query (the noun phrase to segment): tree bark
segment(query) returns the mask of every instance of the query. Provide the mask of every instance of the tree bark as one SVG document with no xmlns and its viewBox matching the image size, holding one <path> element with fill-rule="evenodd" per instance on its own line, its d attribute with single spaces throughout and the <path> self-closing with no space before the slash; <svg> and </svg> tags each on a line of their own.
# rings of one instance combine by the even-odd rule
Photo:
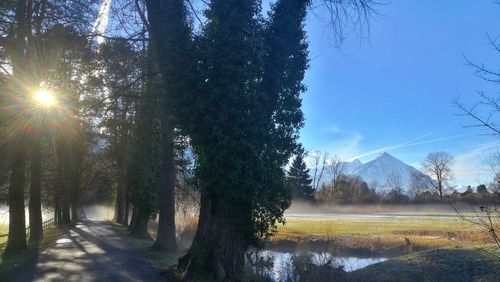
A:
<svg viewBox="0 0 500 282">
<path fill-rule="evenodd" d="M 79 201 L 79 183 L 80 185 L 79 177 L 80 179 L 79 163 L 78 158 L 75 158 L 75 162 L 72 171 L 70 172 L 71 178 L 71 182 L 72 184 L 70 188 L 71 190 L 71 218 L 72 222 L 77 222 L 80 220 L 79 209 L 80 208 Z"/>
<path fill-rule="evenodd" d="M 132 212 L 132 214 L 129 227 L 128 226 L 128 231 L 132 231 L 137 221 L 138 213 L 138 208 L 135 206 L 134 205 Z"/>
<path fill-rule="evenodd" d="M 115 221 L 118 223 L 123 224 L 124 220 L 125 213 L 126 197 L 126 179 L 125 181 L 126 173 L 125 168 L 123 164 L 124 163 L 120 161 L 118 168 L 119 172 L 117 192 L 117 196 L 115 210 Z"/>
<path fill-rule="evenodd" d="M 58 194 L 58 191 L 56 191 L 56 195 L 54 197 L 54 217 L 55 223 L 60 224 L 61 224 L 62 218 L 60 200 L 60 198 Z"/>
<path fill-rule="evenodd" d="M 215 201 L 213 196 L 203 191 L 201 200 L 200 215 L 198 227 L 195 237 L 187 254 L 178 261 L 178 270 L 184 273 L 184 277 L 189 280 L 205 279 L 219 281 L 242 281 L 243 277 L 244 259 L 244 255 L 247 244 L 238 229 L 237 225 L 231 217 L 231 212 L 226 209 L 220 201 Z"/>
<path fill-rule="evenodd" d="M 7 244 L 3 255 L 7 255 L 27 249 L 26 237 L 24 196 L 25 176 L 26 159 L 23 150 L 25 148 L 19 148 L 12 165 L 12 173 L 10 179 L 8 192 L 9 191 L 8 201 L 9 207 L 9 232 Z"/>
<path fill-rule="evenodd" d="M 26 155 L 25 137 L 23 132 L 17 128 L 11 128 L 15 134 L 14 140 L 9 140 L 14 148 L 17 148 L 12 156 L 13 158 L 11 165 L 11 176 L 9 182 L 8 194 L 9 214 L 9 234 L 7 244 L 3 255 L 7 255 L 27 249 L 26 239 L 25 222 L 24 193 L 26 162 Z M 10 95 L 16 96 L 13 100 L 22 101 L 12 105 L 16 108 L 9 114 L 13 115 L 13 120 L 22 120 L 23 103 L 26 97 L 22 87 L 19 82 L 27 80 L 25 69 L 26 67 L 26 51 L 28 30 L 27 6 L 28 2 L 24 0 L 18 0 L 16 4 L 15 21 L 13 28 L 13 46 L 12 50 L 7 50 L 12 61 L 13 75 L 10 85 Z M 17 124 L 10 126 L 19 126 Z"/>
<path fill-rule="evenodd" d="M 35 140 L 33 151 L 33 158 L 31 164 L 31 179 L 30 188 L 29 211 L 29 225 L 30 231 L 29 242 L 34 243 L 38 242 L 42 239 L 43 235 L 42 221 L 41 200 L 41 192 L 42 162 L 42 155 L 40 145 L 40 140 Z"/>
<path fill-rule="evenodd" d="M 174 139 L 174 130 L 171 123 L 171 119 L 166 111 L 166 106 L 162 107 L 161 132 L 161 141 L 160 152 L 161 156 L 160 177 L 159 208 L 159 218 L 156 241 L 154 245 L 155 248 L 170 251 L 176 251 L 177 247 L 176 242 L 175 217 L 175 189 L 176 177 L 175 162 Z"/>
<path fill-rule="evenodd" d="M 175 191 L 176 177 L 174 141 L 175 135 L 174 131 L 172 101 L 168 99 L 170 95 L 179 93 L 169 93 L 171 88 L 168 83 L 166 88 L 161 92 L 160 101 L 161 106 L 160 111 L 160 180 L 159 203 L 159 217 L 156 241 L 154 247 L 160 249 L 174 252 L 177 248 L 176 241 L 175 218 Z M 150 21 L 149 32 L 154 33 L 151 40 L 153 48 L 150 54 L 154 61 L 147 65 L 152 68 L 155 63 L 161 69 L 163 66 L 158 62 L 165 58 L 165 56 L 160 56 L 160 50 L 163 43 L 162 32 L 164 31 L 163 26 L 159 20 L 164 17 L 169 17 L 162 12 L 168 11 L 176 16 L 174 17 L 184 17 L 182 13 L 176 14 L 178 8 L 182 8 L 184 4 L 180 1 L 175 4 L 170 3 L 176 1 L 162 1 L 153 0 L 151 1 L 146 1 L 148 12 L 148 20 Z"/>
<path fill-rule="evenodd" d="M 61 221 L 60 223 L 64 225 L 66 224 L 70 224 L 71 223 L 70 210 L 70 206 L 68 196 L 66 191 L 63 191 L 63 194 L 61 198 Z"/>
<path fill-rule="evenodd" d="M 126 200 L 125 209 L 124 220 L 122 224 L 126 226 L 130 225 L 129 224 L 129 216 L 130 202 L 128 198 L 128 196 Z"/>
<path fill-rule="evenodd" d="M 132 235 L 140 237 L 149 237 L 148 230 L 147 232 L 147 227 L 150 216 L 151 215 L 147 213 L 143 210 L 139 208 L 138 210 L 136 219 L 134 224 L 130 232 Z"/>
<path fill-rule="evenodd" d="M 80 218 L 79 219 L 79 214 L 78 210 L 79 210 L 78 191 L 78 187 L 72 187 L 77 191 L 72 191 L 71 204 L 71 221 L 74 222 L 78 222 Z"/>
</svg>

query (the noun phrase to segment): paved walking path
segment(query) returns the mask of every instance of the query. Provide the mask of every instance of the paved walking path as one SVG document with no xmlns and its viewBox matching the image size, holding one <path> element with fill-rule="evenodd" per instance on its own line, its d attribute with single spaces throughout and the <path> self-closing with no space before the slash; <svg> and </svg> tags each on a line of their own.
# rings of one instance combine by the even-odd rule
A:
<svg viewBox="0 0 500 282">
<path fill-rule="evenodd" d="M 54 246 L 48 248 L 40 254 L 37 260 L 30 265 L 14 279 L 15 282 L 34 281 L 103 281 L 107 282 L 116 281 L 165 281 L 165 277 L 161 277 L 153 265 L 142 258 L 139 253 L 122 234 L 105 222 L 89 220 L 84 220 L 72 228 L 59 239 Z"/>
</svg>

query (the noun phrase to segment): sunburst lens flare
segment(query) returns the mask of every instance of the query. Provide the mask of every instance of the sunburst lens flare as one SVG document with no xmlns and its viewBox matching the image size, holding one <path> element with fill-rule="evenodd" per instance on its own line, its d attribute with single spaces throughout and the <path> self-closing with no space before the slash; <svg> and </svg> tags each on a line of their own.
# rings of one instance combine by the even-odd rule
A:
<svg viewBox="0 0 500 282">
<path fill-rule="evenodd" d="M 54 106 L 56 103 L 56 101 L 53 93 L 50 91 L 46 89 L 39 89 L 35 92 L 35 96 L 34 96 L 36 103 L 42 106 L 47 107 Z"/>
</svg>

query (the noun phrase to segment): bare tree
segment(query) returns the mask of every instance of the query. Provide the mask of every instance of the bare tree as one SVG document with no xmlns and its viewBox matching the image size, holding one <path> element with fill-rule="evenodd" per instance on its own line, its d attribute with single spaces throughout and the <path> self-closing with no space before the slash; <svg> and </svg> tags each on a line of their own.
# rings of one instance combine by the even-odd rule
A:
<svg viewBox="0 0 500 282">
<path fill-rule="evenodd" d="M 314 171 L 313 176 L 312 186 L 314 190 L 318 191 L 320 187 L 322 178 L 323 178 L 327 164 L 329 156 L 328 152 L 315 151 L 314 153 L 310 153 L 310 160 L 312 167 Z"/>
<path fill-rule="evenodd" d="M 457 99 L 454 103 L 459 110 L 459 115 L 469 117 L 474 123 L 466 127 L 478 127 L 486 129 L 495 135 L 500 136 L 500 119 L 498 115 L 500 112 L 500 96 L 497 94 L 491 95 L 487 95 L 482 92 L 479 95 L 479 101 L 469 107 Z M 466 62 L 473 68 L 475 69 L 475 75 L 484 80 L 498 85 L 500 82 L 500 71 L 494 69 L 481 64 L 474 63 L 470 59 L 465 58 Z M 498 37 L 495 39 L 488 35 L 488 39 L 494 50 L 500 55 L 500 44 L 498 41 Z"/>
<path fill-rule="evenodd" d="M 389 174 L 386 180 L 386 186 L 391 188 L 398 197 L 402 195 L 403 193 L 402 189 L 403 185 L 403 182 L 400 174 L 395 173 L 397 172 L 393 172 Z"/>
<path fill-rule="evenodd" d="M 459 210 L 457 206 L 453 204 L 453 207 L 461 219 L 467 222 L 471 223 L 484 229 L 489 234 L 491 238 L 495 243 L 500 251 L 500 236 L 498 228 L 498 219 L 500 216 L 500 209 L 497 203 L 486 203 L 478 208 L 472 207 L 472 213 Z"/>
<path fill-rule="evenodd" d="M 497 152 L 484 156 L 482 160 L 485 165 L 489 167 L 493 175 L 492 191 L 493 195 L 489 201 L 478 208 L 473 208 L 474 214 L 470 216 L 458 210 L 458 208 L 454 207 L 457 213 L 463 220 L 481 227 L 487 231 L 500 250 L 500 239 L 498 231 L 498 219 L 500 216 L 499 200 L 500 186 L 500 152 Z M 500 97 L 498 94 L 491 96 L 484 94 L 482 91 L 479 95 L 479 100 L 471 106 L 467 106 L 459 100 L 455 101 L 455 105 L 460 111 L 459 115 L 469 117 L 474 123 L 467 127 L 477 127 L 485 129 L 494 135 L 500 138 L 500 120 L 498 114 L 500 111 Z M 477 64 L 465 57 L 466 62 L 475 69 L 475 75 L 486 81 L 491 82 L 497 85 L 500 83 L 500 71 L 494 69 L 483 64 Z M 489 42 L 495 51 L 500 55 L 500 44 L 497 37 L 494 39 L 488 35 Z M 495 4 L 500 4 L 500 1 L 496 1 Z"/>
<path fill-rule="evenodd" d="M 457 205 L 453 205 L 453 207 L 461 219 L 480 227 L 487 232 L 492 240 L 500 250 L 500 236 L 498 228 L 498 221 L 500 217 L 500 152 L 499 151 L 483 156 L 482 159 L 483 163 L 488 167 L 491 172 L 493 177 L 492 190 L 493 194 L 491 197 L 483 198 L 480 206 L 471 206 L 472 213 L 469 211 L 461 211 Z"/>
<path fill-rule="evenodd" d="M 453 175 L 451 167 L 454 162 L 454 157 L 450 154 L 446 152 L 440 151 L 442 152 L 435 152 L 429 153 L 427 157 L 422 164 L 424 171 L 433 178 L 434 181 L 428 181 L 428 188 L 439 195 L 440 198 L 442 198 L 445 192 L 448 187 L 448 183 L 453 179 Z"/>
<path fill-rule="evenodd" d="M 426 183 L 429 182 L 424 175 L 416 171 L 415 171 L 411 173 L 410 178 L 410 189 L 409 191 L 411 196 L 414 198 L 426 190 Z"/>
<path fill-rule="evenodd" d="M 475 122 L 465 127 L 479 127 L 487 129 L 495 135 L 500 135 L 500 121 L 498 115 L 500 111 L 500 96 L 495 97 L 489 96 L 483 93 L 479 93 L 479 101 L 471 106 L 467 106 L 458 100 L 454 102 L 455 106 L 460 110 L 460 116 L 468 116 Z"/>
<path fill-rule="evenodd" d="M 330 163 L 328 166 L 328 172 L 330 176 L 331 180 L 331 193 L 332 197 L 334 195 L 334 191 L 338 186 L 338 184 L 341 178 L 346 175 L 346 171 L 345 165 L 338 156 L 335 156 L 330 159 Z"/>
<path fill-rule="evenodd" d="M 486 166 L 488 170 L 491 174 L 492 180 L 490 187 L 491 192 L 496 194 L 494 195 L 496 195 L 500 194 L 500 151 L 496 151 L 488 154 L 486 154 L 481 157 L 482 163 Z"/>
<path fill-rule="evenodd" d="M 373 192 L 378 193 L 378 191 L 377 191 L 380 186 L 378 181 L 377 180 L 373 180 L 369 183 L 368 184 L 369 187 Z"/>
</svg>

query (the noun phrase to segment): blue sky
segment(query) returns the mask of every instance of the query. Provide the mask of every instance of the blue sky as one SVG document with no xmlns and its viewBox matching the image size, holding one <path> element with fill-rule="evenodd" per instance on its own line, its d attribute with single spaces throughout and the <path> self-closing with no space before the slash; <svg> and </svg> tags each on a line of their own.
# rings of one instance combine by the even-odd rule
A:
<svg viewBox="0 0 500 282">
<path fill-rule="evenodd" d="M 346 160 L 358 157 L 364 162 L 375 158 L 380 150 L 385 150 L 402 160 L 419 168 L 421 162 L 430 151 L 447 151 L 455 156 L 455 184 L 476 184 L 490 179 L 478 157 L 484 153 L 500 150 L 500 142 L 497 136 L 486 135 L 481 130 L 463 127 L 470 123 L 468 119 L 455 115 L 459 112 L 451 103 L 459 97 L 464 102 L 470 104 L 478 99 L 477 92 L 484 91 L 490 95 L 499 95 L 498 86 L 475 77 L 473 68 L 465 64 L 464 55 L 476 62 L 497 68 L 500 64 L 500 57 L 488 43 L 487 32 L 492 36 L 500 36 L 500 6 L 490 0 L 462 1 L 394 1 L 377 9 L 383 15 L 372 21 L 369 39 L 359 33 L 351 33 L 339 50 L 330 39 L 328 26 L 321 19 L 321 11 L 309 17 L 307 24 L 310 46 L 310 68 L 307 72 L 305 82 L 309 88 L 303 97 L 303 110 L 307 121 L 300 137 L 306 149 L 327 151 Z"/>
</svg>

